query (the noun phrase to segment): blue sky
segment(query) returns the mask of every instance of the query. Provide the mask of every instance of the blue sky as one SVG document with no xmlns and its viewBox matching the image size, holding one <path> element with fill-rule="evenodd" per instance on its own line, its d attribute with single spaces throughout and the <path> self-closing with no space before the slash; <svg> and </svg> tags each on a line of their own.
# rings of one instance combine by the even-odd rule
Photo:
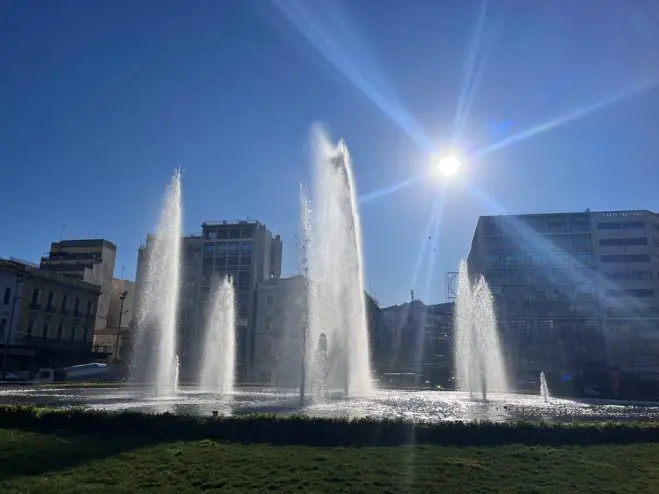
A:
<svg viewBox="0 0 659 494">
<path fill-rule="evenodd" d="M 0 3 L 0 187 L 4 212 L 0 232 L 0 255 L 37 261 L 63 230 L 64 238 L 104 237 L 118 244 L 116 276 L 134 277 L 137 247 L 156 222 L 161 199 L 175 165 L 184 169 L 184 228 L 192 233 L 205 220 L 256 218 L 284 237 L 286 274 L 294 274 L 298 185 L 310 175 L 309 134 L 313 122 L 324 122 L 334 138 L 344 137 L 351 150 L 359 194 L 371 198 L 361 204 L 366 285 L 385 306 L 408 299 L 410 287 L 427 303 L 445 300 L 445 275 L 467 254 L 478 215 L 497 213 L 595 209 L 657 209 L 659 178 L 659 92 L 653 84 L 659 73 L 659 6 L 648 0 L 585 0 L 489 1 L 484 11 L 481 0 L 297 0 L 82 1 L 11 1 Z M 423 179 L 389 194 L 376 193 L 424 174 L 433 154 L 450 145 L 457 111 L 461 116 L 460 144 L 472 154 L 459 179 L 441 183 Z M 432 211 L 440 210 L 428 231 Z"/>
</svg>

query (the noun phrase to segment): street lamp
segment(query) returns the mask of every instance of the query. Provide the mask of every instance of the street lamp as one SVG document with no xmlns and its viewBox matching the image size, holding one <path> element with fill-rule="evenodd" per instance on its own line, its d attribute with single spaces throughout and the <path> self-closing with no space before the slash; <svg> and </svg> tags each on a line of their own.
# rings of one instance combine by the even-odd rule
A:
<svg viewBox="0 0 659 494">
<path fill-rule="evenodd" d="M 128 294 L 128 291 L 123 291 L 120 296 L 120 302 L 121 300 L 120 306 L 118 324 L 117 329 L 117 333 L 114 352 L 114 358 L 115 362 L 118 361 L 118 352 L 119 348 L 120 336 L 122 317 L 124 313 L 123 308 L 124 302 Z"/>
<path fill-rule="evenodd" d="M 17 264 L 11 262 L 3 259 L 3 263 L 7 263 L 18 270 L 15 273 L 16 277 L 14 293 L 9 319 L 9 324 L 5 341 L 4 355 L 0 369 L 0 381 L 5 381 L 6 367 L 9 356 L 9 349 L 13 327 L 16 302 L 22 297 L 19 297 L 18 292 L 19 285 L 23 279 L 24 273 L 22 272 L 23 268 Z"/>
</svg>

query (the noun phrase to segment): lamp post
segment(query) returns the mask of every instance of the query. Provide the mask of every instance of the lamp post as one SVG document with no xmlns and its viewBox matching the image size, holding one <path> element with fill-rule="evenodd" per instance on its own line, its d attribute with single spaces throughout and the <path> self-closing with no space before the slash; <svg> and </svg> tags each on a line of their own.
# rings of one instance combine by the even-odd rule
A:
<svg viewBox="0 0 659 494">
<path fill-rule="evenodd" d="M 123 291 L 120 296 L 120 302 L 121 300 L 120 306 L 118 323 L 116 340 L 115 342 L 114 357 L 115 363 L 118 359 L 118 355 L 120 339 L 120 335 L 122 318 L 123 314 L 124 314 L 123 309 L 124 302 L 126 298 L 128 293 L 127 291 Z"/>
<path fill-rule="evenodd" d="M 23 273 L 19 271 L 15 271 L 16 278 L 13 299 L 9 319 L 9 324 L 5 340 L 4 357 L 3 355 L 2 365 L 0 369 L 0 382 L 5 380 L 7 362 L 9 357 L 9 349 L 13 327 L 13 324 L 15 312 L 15 307 L 17 302 L 21 297 L 18 296 L 18 290 L 20 282 L 23 280 Z M 15 265 L 13 266 L 20 269 L 20 267 Z M 3 261 L 8 263 L 10 261 Z"/>
</svg>

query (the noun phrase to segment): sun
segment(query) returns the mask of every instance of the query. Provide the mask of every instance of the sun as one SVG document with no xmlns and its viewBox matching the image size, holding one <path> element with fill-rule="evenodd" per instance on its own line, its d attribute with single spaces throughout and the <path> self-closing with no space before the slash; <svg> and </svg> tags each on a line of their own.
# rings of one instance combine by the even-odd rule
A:
<svg viewBox="0 0 659 494">
<path fill-rule="evenodd" d="M 462 162 L 460 158 L 454 153 L 450 153 L 440 158 L 436 165 L 436 170 L 446 177 L 451 177 L 457 174 L 462 166 Z"/>
</svg>

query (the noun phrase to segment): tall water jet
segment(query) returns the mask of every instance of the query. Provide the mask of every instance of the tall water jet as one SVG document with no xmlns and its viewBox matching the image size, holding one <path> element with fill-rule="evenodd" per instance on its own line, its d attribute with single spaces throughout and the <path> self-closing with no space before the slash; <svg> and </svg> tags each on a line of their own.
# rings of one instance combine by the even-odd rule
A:
<svg viewBox="0 0 659 494">
<path fill-rule="evenodd" d="M 540 372 L 540 394 L 544 402 L 547 403 L 549 400 L 549 394 L 546 377 L 544 372 Z"/>
<path fill-rule="evenodd" d="M 485 401 L 489 391 L 507 392 L 508 388 L 505 365 L 498 336 L 493 298 L 485 279 L 481 276 L 475 284 L 471 284 L 466 263 L 462 260 L 458 275 L 458 290 L 456 304 L 454 347 L 454 362 L 458 388 L 473 394 L 480 394 Z"/>
<path fill-rule="evenodd" d="M 211 392 L 227 394 L 233 391 L 235 376 L 235 326 L 236 322 L 235 309 L 235 292 L 232 280 L 228 277 L 217 278 L 209 313 L 206 318 L 206 326 L 203 353 L 199 378 L 199 383 L 202 388 Z"/>
<path fill-rule="evenodd" d="M 309 297 L 309 329 L 306 351 L 308 377 L 319 341 L 326 342 L 327 366 L 327 384 L 330 389 L 343 389 L 347 395 L 367 395 L 372 389 L 362 266 L 361 231 L 354 182 L 349 154 L 345 144 L 341 139 L 335 147 L 317 127 L 314 131 L 315 170 L 312 220 L 314 237 L 309 247 L 310 276 L 312 281 Z M 321 340 L 321 333 L 326 337 Z"/>
<path fill-rule="evenodd" d="M 140 283 L 140 295 L 138 309 L 138 335 L 134 362 L 148 362 L 140 377 L 155 386 L 157 396 L 167 396 L 176 393 L 178 385 L 177 328 L 177 318 L 180 278 L 181 224 L 181 174 L 178 168 L 174 174 L 165 196 L 156 234 L 150 238 L 147 244 L 147 259 L 144 279 Z"/>
</svg>

